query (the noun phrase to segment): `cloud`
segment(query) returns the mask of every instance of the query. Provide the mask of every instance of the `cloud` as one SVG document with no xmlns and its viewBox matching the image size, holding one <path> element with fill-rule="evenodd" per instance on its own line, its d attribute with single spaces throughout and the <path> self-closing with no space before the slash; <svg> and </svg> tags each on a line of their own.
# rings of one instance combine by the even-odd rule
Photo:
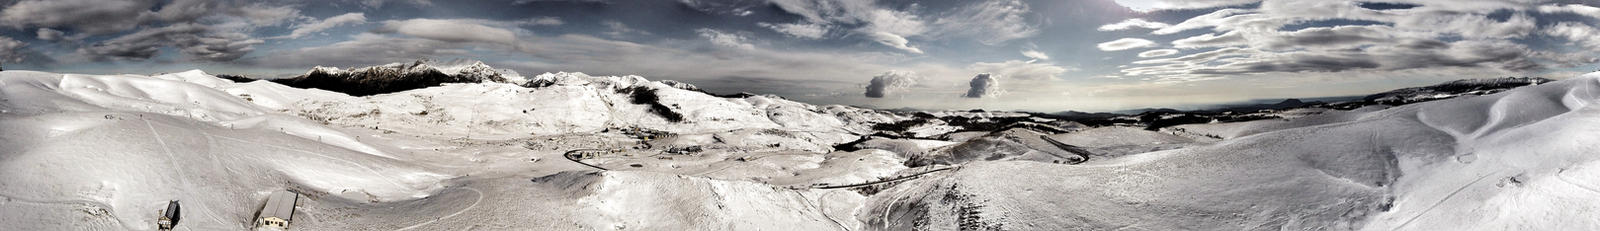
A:
<svg viewBox="0 0 1600 231">
<path fill-rule="evenodd" d="M 368 8 L 379 8 L 393 0 L 359 0 L 362 5 Z M 417 6 L 432 6 L 433 4 L 431 0 L 402 0 L 403 2 L 411 4 Z M 521 0 L 517 2 L 527 1 L 529 0 Z"/>
<path fill-rule="evenodd" d="M 1142 58 L 1161 57 L 1173 55 L 1179 53 L 1179 51 L 1175 49 L 1158 49 L 1154 50 L 1151 50 L 1138 53 L 1138 57 Z"/>
<path fill-rule="evenodd" d="M 47 28 L 39 28 L 36 33 L 36 38 L 41 40 L 48 41 L 53 41 L 65 39 L 64 35 L 65 33 L 61 31 L 53 29 Z"/>
<path fill-rule="evenodd" d="M 746 16 L 754 13 L 751 8 L 759 7 L 766 2 L 763 0 L 678 0 L 679 3 L 688 8 L 703 12 L 717 14 L 723 14 L 739 16 Z"/>
<path fill-rule="evenodd" d="M 872 40 L 881 44 L 889 46 L 906 52 L 918 54 L 924 53 L 921 49 L 908 45 L 909 41 L 903 37 L 891 33 L 883 32 L 875 32 L 877 33 L 868 34 L 867 36 L 872 38 Z"/>
<path fill-rule="evenodd" d="M 1542 5 L 1537 8 L 1539 12 L 1550 14 L 1565 13 L 1576 14 L 1594 18 L 1600 19 L 1600 7 L 1590 6 L 1578 4 L 1557 5 L 1551 4 L 1553 5 Z"/>
<path fill-rule="evenodd" d="M 1116 40 L 1097 44 L 1097 48 L 1103 51 L 1119 51 L 1137 48 L 1152 47 L 1156 46 L 1155 42 L 1149 40 L 1136 38 L 1123 38 Z"/>
<path fill-rule="evenodd" d="M 544 26 L 558 26 L 563 25 L 566 23 L 559 18 L 555 17 L 537 17 L 519 21 L 517 24 L 529 25 Z"/>
<path fill-rule="evenodd" d="M 189 22 L 200 18 L 200 17 L 212 14 L 222 3 L 218 1 L 206 0 L 173 0 L 169 2 L 165 2 L 161 8 L 150 15 L 163 21 L 172 22 Z"/>
<path fill-rule="evenodd" d="M 473 20 L 431 19 L 409 19 L 407 20 L 395 20 L 385 21 L 382 26 L 374 30 L 375 33 L 397 33 L 421 38 L 447 42 L 461 43 L 476 42 L 512 45 L 516 43 L 516 33 L 509 30 L 484 25 L 480 22 Z"/>
<path fill-rule="evenodd" d="M 820 39 L 827 35 L 829 28 L 828 26 L 820 24 L 802 23 L 788 23 L 772 24 L 763 22 L 757 24 L 792 37 L 808 39 Z"/>
<path fill-rule="evenodd" d="M 979 62 L 969 65 L 967 69 L 979 72 L 990 73 L 1017 79 L 1028 80 L 1055 80 L 1061 73 L 1077 70 L 1074 68 L 1063 67 L 1048 63 L 1042 63 L 1034 61 L 1009 60 L 1009 61 L 995 63 L 983 62 Z"/>
<path fill-rule="evenodd" d="M 9 37 L 0 36 L 0 63 L 16 63 L 39 64 L 46 64 L 55 63 L 53 59 L 38 52 L 27 48 L 28 43 L 16 40 Z"/>
<path fill-rule="evenodd" d="M 1023 56 L 1038 60 L 1049 60 L 1050 58 L 1048 55 L 1042 52 L 1035 50 L 1025 50 L 1021 52 Z"/>
<path fill-rule="evenodd" d="M 1259 2 L 1263 0 L 1115 0 L 1116 3 L 1138 12 L 1146 12 L 1164 10 L 1197 9 L 1210 8 L 1240 5 Z"/>
<path fill-rule="evenodd" d="M 643 31 L 634 29 L 621 22 L 613 20 L 602 21 L 602 25 L 606 26 L 610 30 L 603 33 L 614 38 L 621 38 L 631 34 L 635 34 L 650 35 L 651 33 L 647 31 Z"/>
<path fill-rule="evenodd" d="M 1132 18 L 1117 23 L 1102 25 L 1096 29 L 1100 31 L 1119 31 L 1134 28 L 1157 29 L 1165 28 L 1171 26 L 1170 24 L 1148 21 L 1138 18 Z"/>
<path fill-rule="evenodd" d="M 998 97 L 1004 94 L 1004 90 L 1000 88 L 1000 84 L 999 80 L 1000 76 L 988 73 L 981 73 L 974 77 L 969 83 L 969 90 L 962 96 L 968 98 L 993 98 Z"/>
<path fill-rule="evenodd" d="M 363 33 L 352 36 L 350 40 L 319 46 L 274 51 L 259 57 L 251 58 L 242 62 L 265 67 L 290 68 L 309 68 L 316 65 L 331 66 L 364 66 L 395 62 L 402 62 L 444 55 L 467 53 L 462 44 L 419 38 L 399 38 L 377 34 Z"/>
<path fill-rule="evenodd" d="M 749 44 L 746 37 L 738 34 L 726 33 L 717 30 L 706 28 L 696 29 L 697 34 L 704 38 L 708 39 L 713 44 L 718 46 L 743 49 L 749 50 L 750 49 L 754 49 L 754 45 Z"/>
<path fill-rule="evenodd" d="M 927 29 L 925 24 L 916 16 L 907 12 L 883 9 L 876 9 L 871 11 L 866 19 L 867 25 L 855 30 L 864 33 L 875 42 L 902 50 L 910 53 L 923 54 L 922 50 L 913 46 L 909 45 L 909 41 L 905 36 L 918 35 L 924 33 Z"/>
<path fill-rule="evenodd" d="M 129 0 L 33 0 L 16 2 L 0 11 L 0 25 L 10 26 L 15 28 L 36 27 L 69 28 L 82 33 L 99 34 L 108 34 L 129 30 L 142 23 L 146 12 L 155 4 L 151 1 Z"/>
<path fill-rule="evenodd" d="M 174 46 L 191 60 L 219 62 L 235 60 L 254 50 L 254 46 L 264 41 L 236 32 L 224 32 L 212 31 L 207 25 L 184 23 L 163 27 L 146 29 L 96 43 L 92 45 L 79 48 L 78 52 L 96 60 L 128 60 L 137 61 L 149 59 L 157 55 L 162 47 Z"/>
<path fill-rule="evenodd" d="M 1581 23 L 1571 22 L 1561 22 L 1554 25 L 1549 26 L 1541 32 L 1543 34 L 1564 39 L 1573 44 L 1585 47 L 1591 49 L 1600 49 L 1600 31 L 1593 27 Z"/>
<path fill-rule="evenodd" d="M 938 33 L 972 38 L 983 44 L 995 45 L 1018 39 L 1031 37 L 1036 35 L 1041 31 L 1028 21 L 1027 16 L 1030 12 L 1030 5 L 1018 0 L 997 0 L 995 1 L 980 1 L 967 6 L 957 7 L 952 17 L 941 17 L 933 23 L 941 28 Z"/>
<path fill-rule="evenodd" d="M 1526 12 L 1536 7 L 1526 4 L 1503 1 L 1415 1 L 1416 7 L 1405 9 L 1374 9 L 1362 7 L 1362 2 L 1309 0 L 1264 0 L 1257 7 L 1221 9 L 1187 19 L 1182 22 L 1152 31 L 1156 35 L 1169 35 L 1204 29 L 1211 31 L 1171 41 L 1172 47 L 1186 49 L 1221 48 L 1176 58 L 1141 60 L 1123 68 L 1124 75 L 1159 80 L 1179 79 L 1184 80 L 1215 79 L 1236 75 L 1282 72 L 1293 73 L 1341 72 L 1359 70 L 1394 71 L 1439 68 L 1453 69 L 1476 68 L 1507 73 L 1538 71 L 1545 67 L 1532 60 L 1586 60 L 1536 52 L 1514 40 L 1526 38 L 1536 33 L 1581 40 L 1584 27 L 1555 25 L 1547 26 L 1541 31 L 1536 19 Z M 1587 12 L 1588 8 L 1568 5 L 1537 7 L 1540 12 Z M 1163 9 L 1190 9 L 1192 1 L 1149 1 L 1145 4 L 1168 4 Z M 1151 50 L 1140 54 L 1145 58 L 1173 55 L 1176 51 Z M 1243 2 L 1222 1 L 1220 6 Z M 1300 28 L 1289 32 L 1285 28 Z"/>
<path fill-rule="evenodd" d="M 1152 32 L 1152 34 L 1162 35 L 1173 34 L 1184 31 L 1212 27 L 1217 27 L 1217 30 L 1231 30 L 1233 24 L 1244 24 L 1241 22 L 1263 17 L 1256 10 L 1244 9 L 1223 9 L 1191 18 L 1177 24 L 1158 29 Z"/>
<path fill-rule="evenodd" d="M 1247 45 L 1246 40 L 1242 33 L 1235 31 L 1217 35 L 1214 33 L 1209 33 L 1173 41 L 1172 44 L 1177 48 L 1195 48 L 1218 47 L 1236 46 Z"/>
<path fill-rule="evenodd" d="M 907 71 L 891 70 L 875 76 L 870 80 L 865 92 L 864 96 L 870 98 L 883 98 L 887 96 L 911 87 L 915 85 L 920 81 L 921 77 L 914 72 Z"/>
<path fill-rule="evenodd" d="M 291 5 L 275 6 L 270 6 L 260 3 L 240 7 L 235 9 L 231 13 L 246 18 L 253 26 L 273 26 L 301 19 L 310 19 L 300 14 L 300 10 Z"/>
<path fill-rule="evenodd" d="M 348 13 L 336 16 L 326 18 L 322 20 L 296 26 L 294 30 L 288 35 L 282 36 L 277 38 L 299 38 L 314 33 L 323 31 L 332 28 L 344 25 L 352 25 L 366 23 L 366 18 L 363 13 L 357 12 L 355 13 Z"/>
<path fill-rule="evenodd" d="M 1124 75 L 1153 77 L 1157 79 L 1214 79 L 1219 76 L 1281 72 L 1285 73 L 1336 72 L 1359 70 L 1393 71 L 1435 68 L 1488 68 L 1510 73 L 1542 68 L 1530 60 L 1533 53 L 1524 45 L 1503 41 L 1490 41 L 1468 40 L 1447 43 L 1435 40 L 1408 40 L 1395 43 L 1364 48 L 1329 51 L 1301 50 L 1282 52 L 1265 51 L 1253 48 L 1226 48 L 1173 58 L 1136 61 L 1141 66 L 1122 69 Z"/>
</svg>

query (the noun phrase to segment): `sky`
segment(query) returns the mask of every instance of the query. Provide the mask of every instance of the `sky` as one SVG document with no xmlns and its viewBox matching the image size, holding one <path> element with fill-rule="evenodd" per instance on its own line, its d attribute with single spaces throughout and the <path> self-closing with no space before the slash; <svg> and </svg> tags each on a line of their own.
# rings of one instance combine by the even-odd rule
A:
<svg viewBox="0 0 1600 231">
<path fill-rule="evenodd" d="M 0 0 L 0 64 L 3 68 L 89 74 L 156 74 L 194 69 L 262 78 L 294 77 L 315 66 L 358 67 L 419 60 L 477 60 L 526 75 L 563 71 L 602 75 L 638 75 L 655 80 L 680 80 L 717 93 L 773 94 L 802 102 L 886 108 L 1023 110 L 1041 112 L 1118 110 L 1157 107 L 1179 108 L 1267 99 L 1363 95 L 1396 88 L 1425 85 L 1456 79 L 1522 76 L 1563 79 L 1600 69 L 1600 1 L 1590 0 L 1011 0 L 976 1 L 966 0 L 539 0 L 482 1 L 406 0 L 256 1 L 134 0 Z"/>
</svg>

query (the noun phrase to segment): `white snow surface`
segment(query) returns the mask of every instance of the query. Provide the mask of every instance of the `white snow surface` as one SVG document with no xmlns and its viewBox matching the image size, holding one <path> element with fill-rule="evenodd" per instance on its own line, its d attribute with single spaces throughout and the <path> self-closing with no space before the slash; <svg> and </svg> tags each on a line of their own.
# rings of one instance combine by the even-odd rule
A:
<svg viewBox="0 0 1600 231">
<path fill-rule="evenodd" d="M 0 177 L 0 226 L 0 230 L 149 230 L 169 199 L 183 204 L 182 230 L 246 230 L 267 194 L 286 189 L 303 194 L 291 230 L 946 230 L 981 228 L 1042 230 L 1600 230 L 1600 144 L 1600 73 L 1493 94 L 1385 108 L 1367 108 L 1281 120 L 1181 126 L 1186 132 L 1224 137 L 1215 143 L 1129 128 L 1100 128 L 1051 136 L 1086 148 L 1149 148 L 1148 144 L 1177 145 L 1178 149 L 1100 157 L 1078 165 L 1022 161 L 978 161 L 898 183 L 870 195 L 843 189 L 810 189 L 809 185 L 843 185 L 923 172 L 931 168 L 905 168 L 903 154 L 957 145 L 957 141 L 875 139 L 863 144 L 887 150 L 831 151 L 831 146 L 871 132 L 870 124 L 905 120 L 906 116 L 844 106 L 818 106 L 765 96 L 720 99 L 673 82 L 653 82 L 637 76 L 590 76 L 579 73 L 545 73 L 529 79 L 555 82 L 549 87 L 527 88 L 508 83 L 455 84 L 359 98 L 321 90 L 292 88 L 265 81 L 234 83 L 197 71 L 150 76 L 61 74 L 25 71 L 0 71 Z M 650 142 L 615 132 L 626 127 L 675 133 L 652 144 L 676 148 L 703 147 L 703 152 L 670 155 L 631 146 Z M 625 89 L 655 89 L 660 103 L 683 115 L 684 122 L 669 122 L 644 104 L 634 104 Z M 599 171 L 562 159 L 564 151 L 583 148 L 609 151 L 585 162 L 613 170 Z M 1016 113 L 983 112 L 966 114 L 995 117 Z"/>
</svg>

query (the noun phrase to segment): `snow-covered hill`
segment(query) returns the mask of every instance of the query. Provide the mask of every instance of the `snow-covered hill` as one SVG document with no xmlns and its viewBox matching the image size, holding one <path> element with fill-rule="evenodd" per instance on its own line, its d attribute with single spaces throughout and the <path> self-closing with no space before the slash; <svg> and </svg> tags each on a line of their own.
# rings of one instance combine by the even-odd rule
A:
<svg viewBox="0 0 1600 231">
<path fill-rule="evenodd" d="M 291 228 L 299 230 L 627 230 L 781 229 L 904 230 L 1004 229 L 1015 230 L 1202 230 L 1361 229 L 1598 230 L 1600 175 L 1594 140 L 1600 137 L 1600 73 L 1497 93 L 1393 107 L 1373 106 L 1347 111 L 1320 108 L 1287 110 L 1285 119 L 1181 125 L 1150 132 L 1136 127 L 1099 126 L 1024 113 L 971 111 L 893 112 L 834 105 L 812 105 L 764 95 L 714 96 L 679 82 L 647 80 L 638 76 L 590 76 L 579 73 L 546 73 L 526 79 L 454 82 L 362 96 L 262 81 L 239 83 L 196 71 L 157 75 L 89 75 L 0 71 L 0 177 L 0 226 L 0 230 L 151 230 L 158 210 L 169 200 L 181 200 L 185 217 L 179 230 L 246 230 L 267 194 L 287 189 L 304 195 Z M 484 73 L 429 66 L 438 73 Z"/>
<path fill-rule="evenodd" d="M 937 179 L 905 183 L 870 199 L 868 210 L 887 213 L 858 215 L 869 227 L 883 229 L 951 230 L 980 228 L 1078 230 L 1140 229 L 1145 230 L 1352 230 L 1600 230 L 1600 199 L 1600 160 L 1600 146 L 1590 141 L 1600 138 L 1600 106 L 1600 73 L 1582 77 L 1490 95 L 1417 104 L 1347 116 L 1347 121 L 1259 133 L 1204 146 L 1147 153 L 1079 165 L 1059 165 L 1020 161 L 972 163 Z"/>
<path fill-rule="evenodd" d="M 389 93 L 436 86 L 446 83 L 483 83 L 487 82 L 521 84 L 528 81 L 519 74 L 510 70 L 497 70 L 478 61 L 466 60 L 459 60 L 448 62 L 436 62 L 428 60 L 419 60 L 412 63 L 394 63 L 383 65 L 350 69 L 346 70 L 335 67 L 316 66 L 303 75 L 286 79 L 276 79 L 272 81 L 299 88 L 317 88 L 359 96 Z"/>
</svg>

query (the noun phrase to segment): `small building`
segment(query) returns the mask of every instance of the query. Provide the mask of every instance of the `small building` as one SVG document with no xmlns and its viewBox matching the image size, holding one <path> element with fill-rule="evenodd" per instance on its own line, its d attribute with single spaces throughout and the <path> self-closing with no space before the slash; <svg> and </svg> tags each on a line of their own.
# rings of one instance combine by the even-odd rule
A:
<svg viewBox="0 0 1600 231">
<path fill-rule="evenodd" d="M 180 208 L 178 200 L 170 200 L 166 209 L 162 211 L 161 215 L 157 220 L 158 229 L 165 230 L 171 230 L 178 222 L 180 218 Z"/>
<path fill-rule="evenodd" d="M 281 229 L 286 229 L 291 221 L 298 198 L 298 194 L 287 191 L 276 191 L 268 199 L 266 204 L 256 219 L 256 223 L 257 227 L 275 227 Z"/>
</svg>

